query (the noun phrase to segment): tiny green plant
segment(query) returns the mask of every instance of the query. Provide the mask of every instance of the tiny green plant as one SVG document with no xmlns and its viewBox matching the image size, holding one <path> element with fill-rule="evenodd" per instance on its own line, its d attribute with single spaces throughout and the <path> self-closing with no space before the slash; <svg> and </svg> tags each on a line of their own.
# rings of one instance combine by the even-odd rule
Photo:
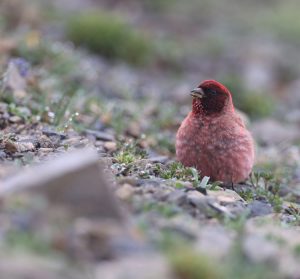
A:
<svg viewBox="0 0 300 279">
<path fill-rule="evenodd" d="M 257 197 L 264 197 L 273 207 L 276 213 L 277 212 L 281 212 L 282 208 L 283 201 L 279 194 L 280 185 L 281 183 L 279 179 L 275 178 L 273 174 L 270 172 L 268 172 L 261 170 L 252 173 L 250 177 L 251 184 L 253 185 L 254 189 L 255 190 L 251 193 L 249 192 L 245 192 L 242 194 L 245 198 L 245 200 L 249 199 L 250 200 Z"/>
<path fill-rule="evenodd" d="M 201 181 L 199 185 L 200 188 L 207 189 L 207 186 L 210 184 L 208 184 L 210 177 L 204 176 Z"/>
<path fill-rule="evenodd" d="M 192 172 L 193 180 L 193 186 L 196 187 L 199 185 L 199 175 L 198 171 L 194 168 L 190 168 L 191 174 Z M 200 184 L 204 181 L 202 180 Z M 206 177 L 202 178 L 205 179 L 205 178 Z M 201 188 L 201 185 L 200 186 Z"/>
<path fill-rule="evenodd" d="M 185 167 L 179 162 L 173 162 L 171 163 L 165 167 L 162 166 L 157 164 L 156 167 L 156 172 L 161 178 L 166 179 L 174 179 L 185 180 L 193 182 L 193 185 L 198 185 L 199 180 L 199 176 L 197 170 L 193 168 Z"/>
<path fill-rule="evenodd" d="M 128 142 L 130 143 L 126 143 L 120 147 L 118 151 L 114 154 L 114 157 L 118 163 L 123 164 L 130 164 L 138 160 L 145 158 L 147 154 L 146 151 L 139 147 L 136 142 Z"/>
</svg>

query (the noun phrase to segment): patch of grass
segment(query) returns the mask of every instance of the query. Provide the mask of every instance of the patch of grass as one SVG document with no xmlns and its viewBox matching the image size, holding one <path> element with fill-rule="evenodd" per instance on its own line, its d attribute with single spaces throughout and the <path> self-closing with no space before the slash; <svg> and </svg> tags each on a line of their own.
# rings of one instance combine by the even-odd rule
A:
<svg viewBox="0 0 300 279">
<path fill-rule="evenodd" d="M 161 165 L 157 164 L 156 167 L 156 171 L 159 176 L 164 179 L 172 179 L 174 178 L 182 180 L 188 180 L 195 179 L 195 173 L 198 171 L 193 171 L 192 168 L 188 168 L 183 166 L 180 162 L 173 162 L 170 164 L 165 168 L 161 168 Z M 197 182 L 198 180 L 198 175 L 196 178 Z"/>
<path fill-rule="evenodd" d="M 254 198 L 260 197 L 264 197 L 273 207 L 276 213 L 277 212 L 281 212 L 283 203 L 283 199 L 281 198 L 279 194 L 280 184 L 280 180 L 276 178 L 275 178 L 274 174 L 270 172 L 266 172 L 261 170 L 262 171 L 256 171 L 252 173 L 250 177 L 252 185 L 254 186 Z"/>
<path fill-rule="evenodd" d="M 77 110 L 79 97 L 85 94 L 82 88 L 82 80 L 80 70 L 77 66 L 80 57 L 67 45 L 59 43 L 54 43 L 44 40 L 37 34 L 27 36 L 38 36 L 34 39 L 25 38 L 19 44 L 15 54 L 26 62 L 30 62 L 31 66 L 26 77 L 30 80 L 27 84 L 26 95 L 22 98 L 17 98 L 7 89 L 2 95 L 6 102 L 11 103 L 10 111 L 14 114 L 22 117 L 26 117 L 18 107 L 13 105 L 14 104 L 25 107 L 29 109 L 34 119 L 37 119 L 47 123 L 52 124 L 60 129 L 66 129 L 72 126 L 72 128 L 77 127 L 76 118 L 78 114 Z M 82 106 L 80 106 L 79 110 L 82 110 Z M 34 43 L 29 41 L 34 40 Z M 24 120 L 31 120 L 27 118 Z"/>
<path fill-rule="evenodd" d="M 65 75 L 71 72 L 75 72 L 77 67 L 78 61 L 77 57 L 72 52 L 70 48 L 65 45 L 58 43 L 53 43 L 50 41 L 44 39 L 39 33 L 35 32 L 31 32 L 24 38 L 19 43 L 15 53 L 16 56 L 21 57 L 27 61 L 33 66 L 38 65 L 42 65 L 52 73 L 50 74 L 61 75 Z"/>
<path fill-rule="evenodd" d="M 209 183 L 209 177 L 205 176 L 201 178 L 199 173 L 195 168 L 182 166 L 182 163 L 178 162 L 173 162 L 168 165 L 164 166 L 160 164 L 156 164 L 154 169 L 154 173 L 162 178 L 167 180 L 170 179 L 174 179 L 182 181 L 187 181 L 192 182 L 193 186 L 201 188 L 205 190 L 217 190 L 221 182 L 217 181 L 212 183 Z M 175 180 L 174 187 L 178 188 L 182 188 L 183 187 L 181 183 Z"/>
<path fill-rule="evenodd" d="M 163 216 L 167 218 L 170 218 L 174 216 L 178 213 L 178 208 L 174 205 L 170 204 L 153 202 L 149 202 L 149 203 L 144 204 L 143 209 L 144 212 L 156 212 Z"/>
<path fill-rule="evenodd" d="M 275 104 L 271 96 L 267 96 L 261 93 L 255 92 L 246 92 L 243 97 L 236 101 L 237 107 L 241 110 L 247 113 L 250 117 L 254 119 L 257 118 L 261 118 L 269 116 L 274 110 Z"/>
<path fill-rule="evenodd" d="M 154 171 L 155 175 L 167 180 L 172 180 L 176 182 L 171 184 L 176 188 L 183 188 L 181 181 L 187 181 L 191 182 L 194 187 L 202 188 L 204 191 L 209 190 L 217 190 L 221 182 L 217 181 L 212 183 L 209 182 L 209 177 L 205 176 L 201 178 L 200 174 L 195 168 L 183 166 L 181 162 L 173 162 L 166 166 L 159 164 L 155 164 Z"/>
<path fill-rule="evenodd" d="M 178 279 L 215 279 L 222 278 L 221 274 L 218 267 L 215 262 L 214 262 L 206 256 L 204 254 L 196 253 L 192 247 L 185 245 L 184 246 L 175 248 L 170 250 L 168 254 L 169 260 L 174 273 Z"/>
<path fill-rule="evenodd" d="M 237 108 L 244 112 L 254 119 L 266 117 L 272 114 L 276 107 L 276 103 L 272 96 L 260 93 L 261 92 L 253 92 L 248 90 L 243 86 L 242 82 L 239 78 L 234 75 L 228 76 L 222 79 L 222 83 L 226 85 L 232 94 L 233 101 L 236 108 Z"/>
<path fill-rule="evenodd" d="M 286 42 L 295 43 L 299 46 L 300 40 L 299 41 L 300 33 L 300 20 L 298 14 L 299 2 L 295 0 L 290 0 L 283 2 L 279 1 L 276 6 L 272 9 L 266 9 L 265 13 L 260 13 L 260 17 L 258 18 L 258 22 L 262 27 L 264 29 L 274 34 L 279 39 Z"/>
<path fill-rule="evenodd" d="M 247 190 L 241 191 L 238 192 L 238 193 L 246 202 L 250 202 L 253 201 L 254 197 L 254 192 L 252 190 L 248 189 Z"/>
<path fill-rule="evenodd" d="M 20 250 L 33 251 L 39 254 L 49 254 L 52 250 L 49 243 L 45 242 L 45 240 L 39 238 L 38 236 L 31 233 L 24 232 L 18 231 L 12 231 L 7 234 L 5 241 L 5 245 L 11 249 L 16 249 Z"/>
<path fill-rule="evenodd" d="M 294 255 L 299 258 L 300 258 L 300 244 L 299 244 L 295 246 L 293 250 L 294 251 Z"/>
<path fill-rule="evenodd" d="M 124 165 L 130 164 L 138 160 L 145 158 L 147 154 L 146 151 L 137 146 L 137 144 L 133 142 L 129 143 L 127 143 L 122 146 L 121 147 L 114 155 L 114 157 L 119 164 L 126 164 Z"/>
<path fill-rule="evenodd" d="M 13 103 L 10 103 L 8 107 L 9 114 L 10 113 L 14 115 L 18 116 L 22 118 L 26 121 L 29 119 L 30 115 L 30 111 L 25 109 L 23 108 L 25 107 L 19 107 L 15 105 L 17 104 Z"/>
<path fill-rule="evenodd" d="M 142 65 L 147 63 L 151 55 L 151 44 L 149 40 L 146 40 L 145 36 L 135 30 L 128 24 L 123 21 L 118 17 L 116 15 L 101 11 L 92 11 L 88 12 L 85 12 L 81 14 L 75 14 L 70 17 L 67 26 L 67 33 L 69 38 L 77 45 L 81 45 L 98 54 L 112 60 L 123 60 L 131 64 L 138 65 Z"/>
</svg>

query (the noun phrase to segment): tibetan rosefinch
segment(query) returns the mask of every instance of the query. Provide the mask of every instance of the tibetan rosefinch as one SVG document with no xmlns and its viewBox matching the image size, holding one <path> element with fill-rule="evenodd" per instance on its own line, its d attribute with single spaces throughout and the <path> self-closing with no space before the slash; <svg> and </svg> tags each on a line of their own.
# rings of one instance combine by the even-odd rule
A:
<svg viewBox="0 0 300 279">
<path fill-rule="evenodd" d="M 183 121 L 176 135 L 176 154 L 179 161 L 185 166 L 194 167 L 204 176 L 208 176 L 214 181 L 221 181 L 225 183 L 238 183 L 244 181 L 249 175 L 252 169 L 254 161 L 254 149 L 253 140 L 240 117 L 235 113 L 231 95 L 228 89 L 217 81 L 211 80 L 207 80 L 202 82 L 199 86 L 191 91 L 192 100 L 192 110 Z"/>
</svg>

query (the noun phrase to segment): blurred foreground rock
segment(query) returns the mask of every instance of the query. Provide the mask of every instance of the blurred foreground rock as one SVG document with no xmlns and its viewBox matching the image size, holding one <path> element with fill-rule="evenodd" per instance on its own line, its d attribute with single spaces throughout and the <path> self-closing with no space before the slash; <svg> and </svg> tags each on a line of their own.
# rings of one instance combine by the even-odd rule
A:
<svg viewBox="0 0 300 279">
<path fill-rule="evenodd" d="M 132 226 L 122 212 L 111 190 L 112 186 L 104 172 L 104 167 L 99 165 L 97 153 L 91 150 L 84 149 L 66 154 L 45 164 L 29 168 L 3 181 L 0 190 L 0 196 L 5 199 L 19 193 L 41 194 L 52 204 L 68 210 L 74 218 L 71 233 L 64 232 L 56 244 L 72 258 L 82 263 L 86 262 L 93 263 L 90 267 L 87 275 L 82 273 L 87 272 L 86 267 L 81 272 L 77 272 L 72 269 L 67 268 L 65 264 L 58 264 L 50 259 L 37 259 L 30 256 L 18 259 L 11 264 L 0 263 L 0 278 L 6 279 L 10 278 L 15 279 L 28 278 L 32 279 L 39 278 L 55 279 L 66 278 L 74 279 L 87 277 L 93 275 L 93 278 L 117 279 L 126 278 L 134 279 L 143 278 L 147 279 L 162 278 L 172 278 L 169 266 L 164 258 L 144 244 L 138 231 Z"/>
<path fill-rule="evenodd" d="M 171 269 L 165 258 L 158 254 L 154 253 L 150 253 L 147 255 L 137 255 L 118 261 L 106 263 L 99 266 L 96 271 L 96 279 L 121 279 L 125 278 L 132 279 L 155 279 L 159 278 L 164 279 L 173 279 Z"/>
<path fill-rule="evenodd" d="M 48 258 L 46 259 L 28 254 L 20 254 L 7 257 L 1 256 L 0 259 L 0 269 L 1 279 L 41 279 L 39 278 L 48 279 L 76 279 L 85 278 L 89 275 L 86 271 L 71 269 L 57 260 Z"/>
<path fill-rule="evenodd" d="M 32 191 L 46 195 L 50 202 L 56 204 L 69 207 L 71 211 L 75 216 L 94 217 L 104 219 L 114 219 L 118 221 L 122 221 L 122 216 L 121 211 L 111 191 L 110 186 L 103 172 L 103 167 L 99 166 L 97 154 L 90 150 L 84 149 L 66 154 L 54 160 L 39 166 L 29 168 L 2 181 L 0 191 L 1 197 L 21 191 Z"/>
<path fill-rule="evenodd" d="M 278 226 L 278 223 L 281 222 L 282 216 L 277 214 L 273 214 L 266 216 L 253 218 L 247 221 L 245 228 L 247 234 L 244 240 L 243 247 L 244 253 L 248 259 L 256 263 L 269 264 L 276 265 L 282 274 L 284 274 L 282 278 L 300 278 L 299 253 L 300 241 L 299 234 L 300 230 L 299 226 L 291 227 L 293 226 Z"/>
<path fill-rule="evenodd" d="M 202 228 L 198 236 L 198 239 L 196 243 L 196 249 L 212 257 L 219 259 L 225 259 L 229 253 L 234 243 L 235 233 L 234 233 L 223 227 L 218 224 L 208 224 Z"/>
</svg>

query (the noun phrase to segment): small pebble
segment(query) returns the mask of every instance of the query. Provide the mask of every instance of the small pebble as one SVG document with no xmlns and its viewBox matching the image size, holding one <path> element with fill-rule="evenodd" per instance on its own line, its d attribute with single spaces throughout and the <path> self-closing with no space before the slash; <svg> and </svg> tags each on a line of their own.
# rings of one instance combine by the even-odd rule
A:
<svg viewBox="0 0 300 279">
<path fill-rule="evenodd" d="M 117 150 L 117 143 L 112 141 L 109 141 L 104 143 L 104 148 L 108 151 L 113 152 Z"/>
<path fill-rule="evenodd" d="M 116 193 L 117 197 L 121 199 L 121 200 L 125 200 L 125 201 L 130 199 L 134 193 L 135 190 L 134 189 L 130 184 L 124 184 L 118 189 L 117 189 Z"/>
</svg>

